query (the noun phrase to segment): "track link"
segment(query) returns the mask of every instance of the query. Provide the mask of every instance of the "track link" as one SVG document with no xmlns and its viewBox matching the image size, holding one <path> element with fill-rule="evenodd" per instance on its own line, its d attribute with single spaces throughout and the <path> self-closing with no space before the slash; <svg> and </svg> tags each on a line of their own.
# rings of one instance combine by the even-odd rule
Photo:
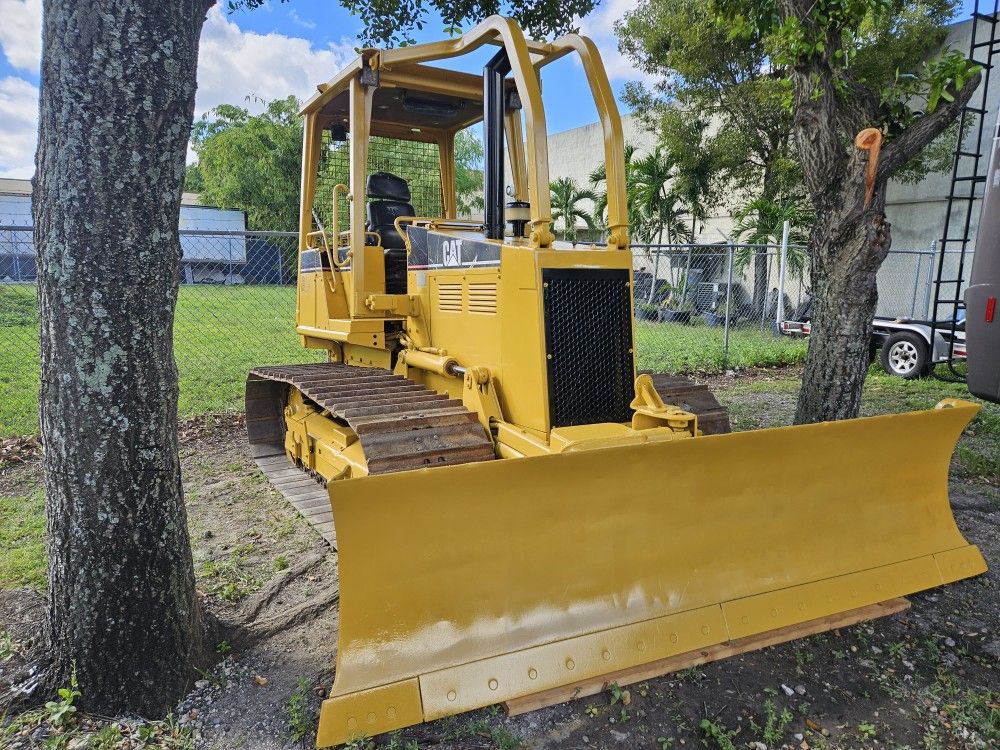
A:
<svg viewBox="0 0 1000 750">
<path fill-rule="evenodd" d="M 308 399 L 351 427 L 362 444 L 371 475 L 428 467 L 452 465 L 495 458 L 492 442 L 475 415 L 462 404 L 399 375 L 377 368 L 364 368 L 332 363 L 257 368 L 251 371 L 247 383 L 247 414 L 251 445 L 266 443 L 283 447 L 284 425 L 275 409 L 251 402 L 261 399 L 284 406 L 288 386 L 296 388 Z M 265 424 L 253 424 L 259 414 Z"/>
<path fill-rule="evenodd" d="M 285 456 L 284 439 L 285 433 L 284 410 L 290 388 L 295 388 L 332 418 L 347 424 L 359 438 L 371 475 L 495 459 L 494 445 L 475 415 L 458 402 L 387 370 L 328 363 L 255 368 L 249 374 L 246 386 L 247 435 L 254 459 L 276 487 L 335 548 L 336 543 L 325 480 L 311 472 L 313 481 L 291 466 Z"/>
<path fill-rule="evenodd" d="M 654 387 L 666 404 L 671 404 L 695 414 L 698 418 L 699 429 L 706 435 L 728 433 L 732 431 L 728 411 L 718 401 L 707 385 L 700 385 L 686 377 L 646 371 L 640 371 L 651 376 Z"/>
</svg>

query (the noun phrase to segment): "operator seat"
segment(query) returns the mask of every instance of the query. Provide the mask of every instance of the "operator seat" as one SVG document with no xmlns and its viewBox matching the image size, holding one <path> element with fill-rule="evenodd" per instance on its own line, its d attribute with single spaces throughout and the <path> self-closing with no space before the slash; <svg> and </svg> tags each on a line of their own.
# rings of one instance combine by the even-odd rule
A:
<svg viewBox="0 0 1000 750">
<path fill-rule="evenodd" d="M 379 233 L 384 251 L 385 265 L 386 292 L 390 294 L 405 294 L 407 290 L 407 256 L 404 239 L 396 230 L 394 222 L 398 216 L 415 216 L 415 210 L 410 202 L 411 196 L 407 182 L 399 176 L 386 172 L 376 172 L 368 175 L 366 189 L 368 200 L 367 207 L 368 231 Z"/>
</svg>

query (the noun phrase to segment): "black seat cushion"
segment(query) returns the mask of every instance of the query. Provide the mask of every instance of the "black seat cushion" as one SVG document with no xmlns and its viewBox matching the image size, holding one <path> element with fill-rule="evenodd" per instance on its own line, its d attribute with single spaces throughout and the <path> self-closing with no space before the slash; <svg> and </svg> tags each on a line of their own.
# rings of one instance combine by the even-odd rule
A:
<svg viewBox="0 0 1000 750">
<path fill-rule="evenodd" d="M 366 191 L 369 198 L 385 199 L 407 203 L 411 200 L 411 194 L 406 180 L 391 173 L 385 172 L 376 172 L 369 175 L 367 179 Z"/>
<path fill-rule="evenodd" d="M 414 206 L 406 202 L 391 200 L 368 202 L 368 230 L 379 233 L 382 240 L 382 247 L 386 249 L 401 249 L 405 248 L 404 240 L 396 230 L 394 224 L 395 219 L 400 216 L 415 216 Z"/>
</svg>

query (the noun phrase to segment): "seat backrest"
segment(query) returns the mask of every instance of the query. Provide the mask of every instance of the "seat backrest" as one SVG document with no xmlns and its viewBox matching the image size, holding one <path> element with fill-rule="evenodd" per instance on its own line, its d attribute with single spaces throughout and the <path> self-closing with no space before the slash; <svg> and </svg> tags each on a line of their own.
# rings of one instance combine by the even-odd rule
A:
<svg viewBox="0 0 1000 750">
<path fill-rule="evenodd" d="M 382 246 L 386 249 L 401 249 L 405 247 L 404 240 L 396 230 L 394 224 L 395 219 L 400 216 L 415 216 L 415 211 L 410 202 L 410 192 L 407 182 L 402 178 L 387 172 L 375 172 L 368 176 L 366 190 L 369 200 L 367 205 L 368 227 L 369 231 L 378 232 L 382 240 Z"/>
</svg>

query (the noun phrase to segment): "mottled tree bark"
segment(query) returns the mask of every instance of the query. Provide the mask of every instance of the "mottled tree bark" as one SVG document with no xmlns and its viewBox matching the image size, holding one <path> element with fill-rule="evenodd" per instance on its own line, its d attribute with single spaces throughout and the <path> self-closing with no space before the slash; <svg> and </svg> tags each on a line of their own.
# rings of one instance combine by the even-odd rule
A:
<svg viewBox="0 0 1000 750">
<path fill-rule="evenodd" d="M 165 2 L 146 0 L 46 1 L 44 5 L 41 101 L 33 212 L 38 259 L 42 382 L 40 400 L 49 546 L 49 633 L 55 680 L 65 680 L 75 664 L 85 707 L 107 714 L 163 715 L 188 688 L 198 644 L 199 612 L 181 485 L 176 429 L 178 380 L 172 349 L 172 324 L 177 293 L 179 258 L 178 218 L 186 151 L 193 115 L 199 35 L 210 3 L 200 0 Z"/>
<path fill-rule="evenodd" d="M 885 215 L 885 188 L 891 176 L 948 127 L 974 92 L 980 77 L 975 75 L 951 101 L 919 119 L 884 145 L 875 178 L 873 200 L 865 207 L 867 153 L 854 147 L 854 137 L 862 130 L 879 124 L 886 118 L 875 95 L 839 71 L 842 90 L 838 92 L 832 59 L 841 46 L 840 29 L 829 29 L 823 55 L 803 59 L 791 69 L 794 100 L 793 132 L 799 151 L 806 188 L 817 216 L 810 237 L 813 325 L 794 422 L 805 423 L 858 417 L 863 384 L 868 367 L 871 327 L 877 304 L 876 274 L 891 246 L 891 230 Z M 782 15 L 798 17 L 807 26 L 814 6 L 811 0 L 778 0 Z"/>
</svg>

